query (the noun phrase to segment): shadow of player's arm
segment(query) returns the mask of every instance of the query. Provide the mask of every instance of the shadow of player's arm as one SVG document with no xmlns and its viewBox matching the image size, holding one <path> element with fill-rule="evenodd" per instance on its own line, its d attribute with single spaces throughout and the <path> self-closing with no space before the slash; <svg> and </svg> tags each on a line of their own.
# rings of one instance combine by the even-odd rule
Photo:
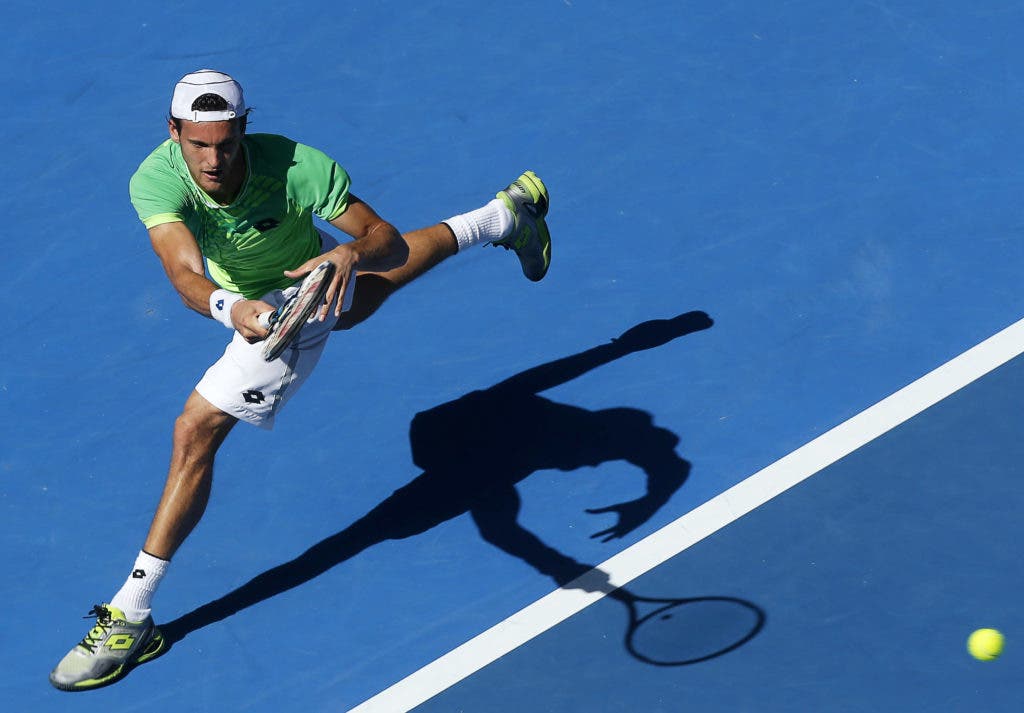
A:
<svg viewBox="0 0 1024 713">
<path fill-rule="evenodd" d="M 536 535 L 520 525 L 517 520 L 522 500 L 515 488 L 509 485 L 491 493 L 487 499 L 473 506 L 470 513 L 483 539 L 508 554 L 521 560 L 543 574 L 552 578 L 558 586 L 563 586 L 591 571 L 593 566 L 581 563 L 549 546 Z M 591 591 L 610 591 L 606 576 L 602 579 L 591 576 L 573 585 Z"/>
<path fill-rule="evenodd" d="M 652 320 L 636 325 L 608 343 L 597 346 L 582 352 L 534 367 L 513 376 L 494 386 L 489 390 L 513 390 L 520 393 L 536 394 L 572 380 L 596 368 L 634 352 L 655 348 L 688 334 L 710 328 L 714 323 L 706 313 L 693 310 L 670 319 Z"/>
</svg>

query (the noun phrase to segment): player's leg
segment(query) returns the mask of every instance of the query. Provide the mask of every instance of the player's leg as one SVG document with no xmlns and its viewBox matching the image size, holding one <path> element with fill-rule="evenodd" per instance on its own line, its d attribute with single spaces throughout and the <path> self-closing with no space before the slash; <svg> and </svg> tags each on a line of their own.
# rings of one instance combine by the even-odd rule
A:
<svg viewBox="0 0 1024 713">
<path fill-rule="evenodd" d="M 352 308 L 338 319 L 335 329 L 349 329 L 369 317 L 394 292 L 461 250 L 480 244 L 490 244 L 514 250 L 519 258 L 523 272 L 533 282 L 543 278 L 550 264 L 551 251 L 550 236 L 545 220 L 549 204 L 547 188 L 535 173 L 527 171 L 496 195 L 495 199 L 477 210 L 455 216 L 439 224 L 403 235 L 411 252 L 404 265 L 391 271 L 380 273 L 362 273 L 358 275 Z"/>
<path fill-rule="evenodd" d="M 446 259 L 456 254 L 459 249 L 454 233 L 445 223 L 403 234 L 409 248 L 408 258 L 401 267 L 382 273 L 358 273 L 351 310 L 342 313 L 334 328 L 339 330 L 350 329 L 372 315 L 391 294 Z"/>
<path fill-rule="evenodd" d="M 110 606 L 123 613 L 128 621 L 143 621 L 151 615 L 151 602 L 173 556 L 204 514 L 212 487 L 214 460 L 217 450 L 238 420 L 211 404 L 197 392 L 193 391 L 174 425 L 171 460 L 164 489 L 142 550 L 137 557 L 134 568 L 122 587 L 111 600 Z"/>
<path fill-rule="evenodd" d="M 171 558 L 202 517 L 209 499 L 212 484 L 215 453 L 238 420 L 211 404 L 194 390 L 186 402 L 182 413 L 175 422 L 169 474 L 143 549 L 151 555 L 166 560 Z"/>
<path fill-rule="evenodd" d="M 96 626 L 65 656 L 49 676 L 54 686 L 64 690 L 86 690 L 115 682 L 135 665 L 152 659 L 166 648 L 149 610 L 151 599 L 169 564 L 168 560 L 191 532 L 205 510 L 210 491 L 215 453 L 238 419 L 265 428 L 271 428 L 276 414 L 312 371 L 322 352 L 330 327 L 316 322 L 296 340 L 296 347 L 288 349 L 282 357 L 271 362 L 263 360 L 259 344 L 250 344 L 236 332 L 222 357 L 202 377 L 175 424 L 171 461 L 166 486 L 144 546 L 127 580 L 109 604 L 96 605 L 92 612 L 97 618 Z"/>
<path fill-rule="evenodd" d="M 213 406 L 197 393 L 193 392 L 175 424 L 171 462 L 165 488 L 144 546 L 128 579 L 109 604 L 96 605 L 90 613 L 96 617 L 96 624 L 86 635 L 58 664 L 50 675 L 51 684 L 63 690 L 86 690 L 109 684 L 121 678 L 134 666 L 154 658 L 165 650 L 165 641 L 152 620 L 150 602 L 172 556 L 201 518 L 209 498 L 215 453 L 237 420 Z"/>
</svg>

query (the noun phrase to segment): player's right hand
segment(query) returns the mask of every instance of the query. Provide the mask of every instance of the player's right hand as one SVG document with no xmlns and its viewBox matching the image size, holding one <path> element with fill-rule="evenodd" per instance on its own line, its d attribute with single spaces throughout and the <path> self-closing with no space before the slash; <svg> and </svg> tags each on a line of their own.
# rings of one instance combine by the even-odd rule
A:
<svg viewBox="0 0 1024 713">
<path fill-rule="evenodd" d="M 259 323 L 259 315 L 269 311 L 273 311 L 274 307 L 261 300 L 241 300 L 232 306 L 231 315 L 232 322 L 235 328 L 250 344 L 263 340 L 268 334 L 268 330 Z"/>
</svg>

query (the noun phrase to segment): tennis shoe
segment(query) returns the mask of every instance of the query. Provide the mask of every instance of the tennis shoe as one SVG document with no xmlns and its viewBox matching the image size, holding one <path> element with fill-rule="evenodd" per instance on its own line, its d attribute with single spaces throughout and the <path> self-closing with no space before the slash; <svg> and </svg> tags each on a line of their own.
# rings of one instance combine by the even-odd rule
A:
<svg viewBox="0 0 1024 713">
<path fill-rule="evenodd" d="M 532 171 L 526 171 L 506 188 L 496 194 L 505 204 L 512 213 L 514 220 L 512 230 L 508 236 L 491 244 L 514 250 L 520 261 L 524 275 L 532 281 L 539 281 L 544 277 L 550 265 L 551 251 L 550 235 L 545 220 L 549 205 L 549 199 L 547 189 L 539 177 Z"/>
<path fill-rule="evenodd" d="M 108 685 L 122 678 L 135 666 L 157 657 L 166 650 L 166 642 L 150 615 L 140 622 L 129 622 L 122 611 L 107 604 L 95 605 L 87 617 L 94 616 L 97 623 L 85 636 L 57 665 L 48 678 L 54 687 L 66 691 L 81 691 Z"/>
</svg>

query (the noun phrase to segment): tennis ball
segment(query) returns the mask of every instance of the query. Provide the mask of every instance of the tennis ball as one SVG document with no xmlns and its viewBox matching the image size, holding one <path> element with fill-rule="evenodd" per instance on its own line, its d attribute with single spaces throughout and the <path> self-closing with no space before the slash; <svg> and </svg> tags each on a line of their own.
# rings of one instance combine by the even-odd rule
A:
<svg viewBox="0 0 1024 713">
<path fill-rule="evenodd" d="M 971 633 L 967 641 L 967 649 L 974 658 L 984 661 L 990 661 L 999 657 L 1002 652 L 1004 643 L 1004 636 L 1000 631 L 990 628 L 982 628 Z"/>
</svg>

